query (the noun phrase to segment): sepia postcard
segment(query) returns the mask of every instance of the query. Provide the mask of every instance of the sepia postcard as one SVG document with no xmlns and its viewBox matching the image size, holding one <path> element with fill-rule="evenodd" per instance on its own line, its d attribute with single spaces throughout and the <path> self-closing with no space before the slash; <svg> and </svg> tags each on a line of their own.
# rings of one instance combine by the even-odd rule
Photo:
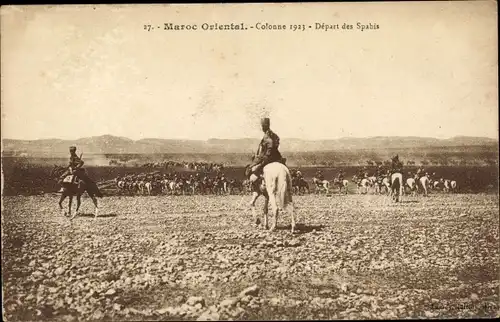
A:
<svg viewBox="0 0 500 322">
<path fill-rule="evenodd" d="M 397 2 L 196 4 L 14 5 L 0 7 L 2 182 L 2 312 L 4 321 L 113 321 L 298 320 L 494 318 L 499 316 L 498 25 L 496 1 L 407 1 Z"/>
</svg>

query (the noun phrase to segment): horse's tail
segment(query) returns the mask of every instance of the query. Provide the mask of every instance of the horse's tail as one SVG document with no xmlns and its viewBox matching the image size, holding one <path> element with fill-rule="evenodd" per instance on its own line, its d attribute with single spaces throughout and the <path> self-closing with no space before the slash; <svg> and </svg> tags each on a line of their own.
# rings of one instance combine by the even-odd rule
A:
<svg viewBox="0 0 500 322">
<path fill-rule="evenodd" d="M 278 205 L 282 209 L 286 208 L 288 204 L 292 203 L 292 179 L 290 174 L 288 170 L 287 170 L 284 177 L 278 176 L 278 179 L 276 183 L 277 185 L 276 197 Z"/>
<path fill-rule="evenodd" d="M 394 189 L 401 189 L 399 188 L 405 184 L 399 179 L 402 179 L 402 174 L 398 173 L 395 173 L 391 175 L 391 188 Z M 400 175 L 395 175 L 398 174 Z"/>
<path fill-rule="evenodd" d="M 287 192 L 285 201 L 285 205 L 292 202 L 292 197 L 293 191 L 291 174 L 287 170 Z"/>
</svg>

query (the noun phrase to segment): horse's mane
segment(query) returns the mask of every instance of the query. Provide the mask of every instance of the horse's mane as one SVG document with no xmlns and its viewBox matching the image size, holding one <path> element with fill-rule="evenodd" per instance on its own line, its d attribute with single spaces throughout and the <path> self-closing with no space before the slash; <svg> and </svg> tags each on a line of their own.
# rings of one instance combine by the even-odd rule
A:
<svg viewBox="0 0 500 322">
<path fill-rule="evenodd" d="M 55 176 L 59 176 L 60 174 L 66 170 L 66 168 L 62 166 L 58 165 L 54 165 L 54 166 L 51 171 L 50 174 L 51 177 Z"/>
</svg>

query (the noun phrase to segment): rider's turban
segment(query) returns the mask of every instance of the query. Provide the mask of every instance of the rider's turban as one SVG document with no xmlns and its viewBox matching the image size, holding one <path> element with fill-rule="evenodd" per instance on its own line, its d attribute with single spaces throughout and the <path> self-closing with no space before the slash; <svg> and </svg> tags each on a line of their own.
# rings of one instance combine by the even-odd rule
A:
<svg viewBox="0 0 500 322">
<path fill-rule="evenodd" d="M 263 125 L 270 126 L 270 119 L 266 117 L 267 118 L 262 118 L 261 120 L 261 124 Z"/>
<path fill-rule="evenodd" d="M 76 146 L 70 146 L 69 150 L 72 151 L 76 151 Z"/>
</svg>

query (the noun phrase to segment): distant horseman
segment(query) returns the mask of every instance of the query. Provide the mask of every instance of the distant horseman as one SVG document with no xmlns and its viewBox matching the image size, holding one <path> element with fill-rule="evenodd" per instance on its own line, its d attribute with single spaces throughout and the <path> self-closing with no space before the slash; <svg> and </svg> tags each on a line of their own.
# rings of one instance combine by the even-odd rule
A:
<svg viewBox="0 0 500 322">
<path fill-rule="evenodd" d="M 390 171 L 391 175 L 391 188 L 393 200 L 397 202 L 399 201 L 404 192 L 403 173 L 403 163 L 399 160 L 399 156 L 397 155 L 392 158 L 391 163 L 391 167 Z"/>
<path fill-rule="evenodd" d="M 393 157 L 391 161 L 391 173 L 403 173 L 403 164 L 399 159 L 399 155 L 397 155 Z"/>
<path fill-rule="evenodd" d="M 315 173 L 315 178 L 322 182 L 324 179 L 325 181 L 324 176 L 321 170 L 317 170 L 316 175 Z"/>
</svg>

